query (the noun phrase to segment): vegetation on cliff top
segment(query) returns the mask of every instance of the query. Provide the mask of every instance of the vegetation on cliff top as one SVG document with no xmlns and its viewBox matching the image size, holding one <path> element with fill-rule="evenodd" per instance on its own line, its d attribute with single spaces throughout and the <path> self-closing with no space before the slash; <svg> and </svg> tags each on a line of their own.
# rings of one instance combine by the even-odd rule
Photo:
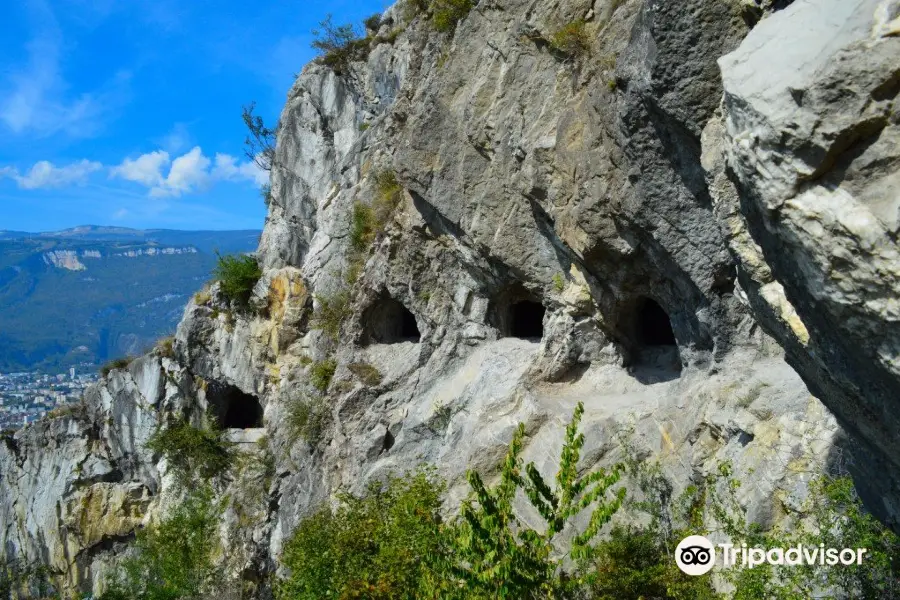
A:
<svg viewBox="0 0 900 600">
<path fill-rule="evenodd" d="M 214 275 L 220 283 L 220 290 L 225 297 L 240 308 L 248 308 L 254 286 L 263 274 L 255 257 L 247 255 L 219 255 Z"/>
</svg>

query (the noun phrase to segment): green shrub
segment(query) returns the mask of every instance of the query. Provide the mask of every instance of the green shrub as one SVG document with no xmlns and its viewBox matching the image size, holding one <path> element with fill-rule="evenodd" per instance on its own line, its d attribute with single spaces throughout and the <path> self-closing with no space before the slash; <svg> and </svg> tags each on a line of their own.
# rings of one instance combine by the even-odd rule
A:
<svg viewBox="0 0 900 600">
<path fill-rule="evenodd" d="M 133 356 L 127 356 L 114 359 L 108 362 L 101 367 L 100 372 L 102 377 L 107 377 L 111 371 L 116 370 L 125 369 L 137 358 Z"/>
<path fill-rule="evenodd" d="M 435 29 L 441 32 L 451 32 L 455 30 L 459 22 L 467 16 L 475 4 L 475 0 L 432 0 L 429 7 L 432 12 L 432 22 Z"/>
<path fill-rule="evenodd" d="M 221 582 L 224 574 L 213 565 L 219 551 L 218 522 L 222 508 L 215 500 L 211 489 L 207 484 L 191 491 L 185 500 L 163 521 L 138 533 L 132 554 L 123 560 L 107 584 L 107 590 L 97 600 L 191 600 L 203 597 L 209 597 L 228 588 Z"/>
<path fill-rule="evenodd" d="M 218 262 L 213 274 L 220 283 L 220 289 L 222 293 L 229 301 L 234 303 L 241 308 L 247 308 L 254 287 L 263 274 L 255 258 L 247 255 L 218 255 Z"/>
<path fill-rule="evenodd" d="M 381 25 L 382 21 L 382 17 L 381 13 L 376 13 L 364 19 L 363 23 L 367 30 L 377 31 Z"/>
<path fill-rule="evenodd" d="M 551 47 L 560 52 L 570 56 L 578 58 L 584 55 L 589 51 L 591 44 L 591 40 L 586 28 L 586 23 L 583 19 L 579 19 L 560 28 L 550 37 L 550 43 Z"/>
<path fill-rule="evenodd" d="M 342 495 L 336 511 L 326 507 L 302 522 L 286 544 L 281 561 L 291 575 L 276 586 L 276 597 L 281 600 L 319 600 L 323 598 L 382 600 L 414 600 L 431 597 L 426 590 L 429 566 L 436 556 L 443 554 L 440 530 L 440 506 L 444 487 L 430 471 L 422 470 L 403 478 L 390 477 L 385 484 L 373 483 L 364 496 Z"/>
<path fill-rule="evenodd" d="M 694 577 L 687 575 L 680 570 L 673 559 L 675 544 L 665 544 L 666 540 L 656 528 L 645 528 L 617 526 L 612 529 L 609 539 L 599 542 L 595 552 L 597 557 L 584 576 L 593 600 L 618 600 L 622 598 L 654 598 L 662 600 L 713 600 L 720 597 L 713 588 L 708 577 Z"/>
<path fill-rule="evenodd" d="M 164 428 L 158 429 L 147 442 L 147 449 L 165 457 L 170 468 L 175 472 L 177 480 L 181 483 L 187 485 L 196 480 L 205 481 L 221 476 L 228 470 L 234 459 L 234 445 L 226 439 L 222 430 L 214 426 L 207 429 L 196 428 L 184 420 Z"/>
<path fill-rule="evenodd" d="M 381 384 L 383 377 L 380 371 L 375 367 L 368 363 L 362 362 L 349 363 L 348 368 L 361 382 L 370 387 L 373 387 Z"/>
<path fill-rule="evenodd" d="M 336 370 L 337 364 L 334 359 L 330 358 L 313 363 L 310 369 L 310 382 L 313 387 L 324 393 L 328 388 Z"/>
<path fill-rule="evenodd" d="M 292 400 L 287 407 L 287 429 L 289 438 L 293 443 L 298 439 L 302 439 L 311 446 L 316 446 L 321 440 L 323 432 L 327 426 L 329 414 L 327 402 L 321 397 L 315 396 L 310 398 L 303 397 Z"/>
<path fill-rule="evenodd" d="M 778 600 L 812 597 L 823 589 L 828 589 L 830 598 L 882 598 L 894 596 L 900 587 L 900 577 L 896 565 L 900 564 L 900 538 L 865 511 L 849 477 L 817 476 L 811 481 L 804 511 L 810 518 L 807 530 L 786 531 L 779 528 L 767 531 L 746 519 L 746 515 L 737 497 L 741 483 L 732 478 L 731 464 L 720 464 L 718 473 L 708 479 L 711 514 L 734 545 L 745 544 L 760 547 L 787 547 L 799 544 L 810 547 L 822 544 L 827 548 L 867 548 L 867 553 L 862 563 L 824 569 L 808 565 L 788 567 L 767 564 L 751 569 L 731 569 L 723 571 L 724 578 L 737 588 L 733 600 L 750 600 L 762 597 Z"/>
<path fill-rule="evenodd" d="M 352 62 L 367 59 L 369 50 L 369 41 L 358 34 L 355 27 L 351 24 L 335 26 L 332 21 L 332 16 L 328 15 L 325 20 L 320 23 L 320 29 L 313 30 L 314 39 L 311 45 L 314 49 L 320 52 L 319 62 L 332 69 L 338 74 L 348 73 Z"/>
</svg>

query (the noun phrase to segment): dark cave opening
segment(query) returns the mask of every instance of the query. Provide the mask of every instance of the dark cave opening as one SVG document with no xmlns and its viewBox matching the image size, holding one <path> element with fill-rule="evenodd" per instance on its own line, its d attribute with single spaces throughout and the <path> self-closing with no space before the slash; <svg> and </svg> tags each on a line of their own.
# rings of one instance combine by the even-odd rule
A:
<svg viewBox="0 0 900 600">
<path fill-rule="evenodd" d="M 539 339 L 543 337 L 543 321 L 546 309 L 542 304 L 528 300 L 524 300 L 515 303 L 511 306 L 510 313 L 510 336 L 525 339 Z"/>
<path fill-rule="evenodd" d="M 637 308 L 636 321 L 637 342 L 642 346 L 673 346 L 677 345 L 670 318 L 663 308 L 654 300 L 642 297 Z"/>
<path fill-rule="evenodd" d="M 415 316 L 403 304 L 384 293 L 366 312 L 364 316 L 364 343 L 375 343 L 388 344 L 404 342 L 420 342 L 421 336 Z"/>
<path fill-rule="evenodd" d="M 245 393 L 235 386 L 217 383 L 211 383 L 207 390 L 207 399 L 211 406 L 214 406 L 219 417 L 221 427 L 225 429 L 246 429 L 263 427 L 263 410 L 259 401 L 255 396 Z"/>
<path fill-rule="evenodd" d="M 544 334 L 543 322 L 546 311 L 545 306 L 531 293 L 520 284 L 516 283 L 500 292 L 491 299 L 488 315 L 489 323 L 497 329 L 501 337 L 512 337 L 531 340 L 540 340 Z"/>
</svg>

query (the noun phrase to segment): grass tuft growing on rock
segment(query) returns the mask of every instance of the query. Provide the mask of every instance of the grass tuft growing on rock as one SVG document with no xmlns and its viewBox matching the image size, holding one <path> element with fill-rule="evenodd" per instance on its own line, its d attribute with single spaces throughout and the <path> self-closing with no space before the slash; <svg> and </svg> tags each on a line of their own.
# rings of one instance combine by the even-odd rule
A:
<svg viewBox="0 0 900 600">
<path fill-rule="evenodd" d="M 100 372 L 102 377 L 106 377 L 114 370 L 125 369 L 137 358 L 133 356 L 127 356 L 114 359 L 108 362 L 101 367 Z"/>
<path fill-rule="evenodd" d="M 590 49 L 591 41 L 587 31 L 586 23 L 583 19 L 579 19 L 560 28 L 552 34 L 549 41 L 552 48 L 562 53 L 575 58 L 579 58 L 587 54 Z"/>
<path fill-rule="evenodd" d="M 356 362 L 348 364 L 348 368 L 361 382 L 370 387 L 374 387 L 380 385 L 383 379 L 381 372 L 377 368 L 366 362 Z"/>
<path fill-rule="evenodd" d="M 331 382 L 337 367 L 337 363 L 332 357 L 324 360 L 313 363 L 310 368 L 310 382 L 312 386 L 321 392 L 326 392 Z"/>
<path fill-rule="evenodd" d="M 328 407 L 324 398 L 316 396 L 312 397 L 304 396 L 293 400 L 287 405 L 287 425 L 288 437 L 291 442 L 302 439 L 311 446 L 317 446 L 328 423 Z"/>
</svg>

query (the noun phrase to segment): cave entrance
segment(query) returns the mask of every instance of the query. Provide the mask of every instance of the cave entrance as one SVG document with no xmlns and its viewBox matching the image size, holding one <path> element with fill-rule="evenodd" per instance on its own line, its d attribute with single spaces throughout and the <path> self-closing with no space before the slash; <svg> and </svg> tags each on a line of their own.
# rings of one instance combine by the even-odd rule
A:
<svg viewBox="0 0 900 600">
<path fill-rule="evenodd" d="M 631 317 L 624 322 L 630 357 L 630 371 L 641 383 L 652 384 L 672 380 L 680 377 L 682 370 L 681 358 L 671 321 L 667 312 L 655 301 L 646 297 L 638 297 L 629 310 Z"/>
<path fill-rule="evenodd" d="M 404 342 L 410 342 L 419 343 L 421 336 L 415 316 L 401 303 L 385 293 L 367 310 L 363 317 L 364 333 L 363 339 L 364 343 L 371 343 L 388 344 Z"/>
<path fill-rule="evenodd" d="M 523 300 L 512 304 L 510 312 L 510 336 L 525 339 L 539 339 L 543 337 L 543 321 L 546 308 L 540 303 L 528 300 Z"/>
<path fill-rule="evenodd" d="M 518 284 L 496 296 L 492 301 L 489 311 L 489 320 L 493 326 L 497 328 L 502 337 L 513 337 L 532 340 L 540 340 L 543 336 L 543 324 L 546 308 L 524 289 L 524 287 Z"/>
<path fill-rule="evenodd" d="M 638 304 L 636 316 L 636 331 L 638 343 L 642 346 L 677 346 L 676 340 L 669 316 L 659 304 L 650 298 L 641 298 Z"/>
<path fill-rule="evenodd" d="M 263 427 L 263 410 L 259 401 L 255 396 L 245 393 L 235 386 L 217 383 L 211 383 L 207 390 L 207 400 L 215 409 L 219 417 L 220 424 L 223 429 L 247 429 Z"/>
</svg>

